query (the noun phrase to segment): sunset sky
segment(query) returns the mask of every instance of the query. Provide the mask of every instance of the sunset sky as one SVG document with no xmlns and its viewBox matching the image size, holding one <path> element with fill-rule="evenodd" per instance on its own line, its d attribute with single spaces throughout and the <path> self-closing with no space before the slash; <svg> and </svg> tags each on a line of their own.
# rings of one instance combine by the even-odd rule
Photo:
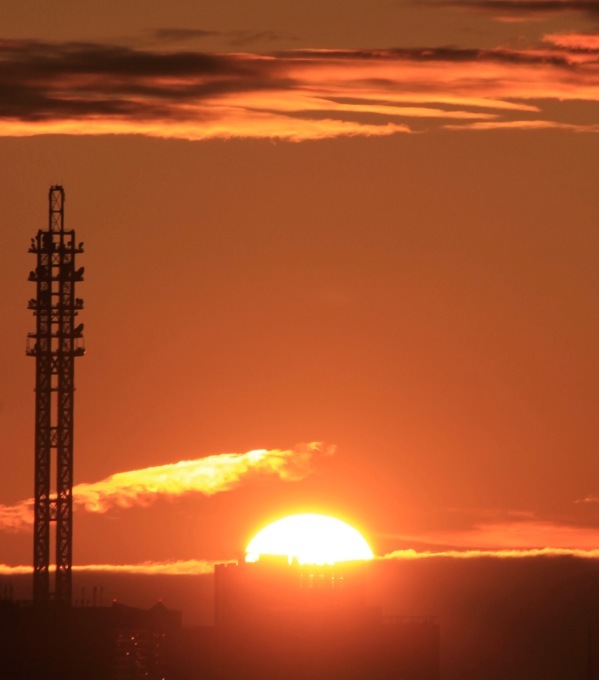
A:
<svg viewBox="0 0 599 680">
<path fill-rule="evenodd" d="M 27 277 L 36 260 L 27 251 L 31 236 L 47 226 L 47 192 L 53 183 L 66 190 L 66 223 L 85 244 L 85 280 L 78 292 L 84 300 L 86 356 L 76 362 L 75 495 L 75 564 L 120 566 L 150 562 L 232 560 L 265 523 L 292 512 L 325 512 L 359 527 L 378 556 L 412 548 L 421 551 L 564 549 L 599 548 L 599 4 L 596 0 L 402 0 L 204 1 L 102 3 L 32 0 L 0 3 L 0 203 L 1 207 L 0 334 L 0 564 L 30 565 L 32 545 L 28 500 L 33 492 L 35 362 L 25 356 L 25 336 L 36 324 L 26 304 L 36 291 Z"/>
</svg>

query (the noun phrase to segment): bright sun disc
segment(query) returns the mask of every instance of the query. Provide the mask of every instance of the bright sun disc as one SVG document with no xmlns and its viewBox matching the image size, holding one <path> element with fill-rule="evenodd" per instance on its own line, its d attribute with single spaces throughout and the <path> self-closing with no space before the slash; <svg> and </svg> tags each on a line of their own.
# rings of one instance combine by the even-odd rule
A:
<svg viewBox="0 0 599 680">
<path fill-rule="evenodd" d="M 373 559 L 373 554 L 368 544 L 358 531 L 344 522 L 332 517 L 316 514 L 300 514 L 283 518 L 272 523 L 260 531 L 249 543 L 246 550 L 246 562 L 257 562 L 261 556 L 286 556 L 290 562 L 296 561 L 301 565 L 317 564 L 322 565 L 348 561 Z"/>
</svg>

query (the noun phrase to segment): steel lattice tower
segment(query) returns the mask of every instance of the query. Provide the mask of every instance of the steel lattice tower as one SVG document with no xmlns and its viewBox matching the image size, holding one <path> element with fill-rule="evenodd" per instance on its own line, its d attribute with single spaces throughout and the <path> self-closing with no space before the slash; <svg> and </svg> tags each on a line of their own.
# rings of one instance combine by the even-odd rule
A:
<svg viewBox="0 0 599 680">
<path fill-rule="evenodd" d="M 39 230 L 28 251 L 37 255 L 37 267 L 29 276 L 29 280 L 36 282 L 36 297 L 30 300 L 28 306 L 36 318 L 36 331 L 28 334 L 27 354 L 36 358 L 35 463 L 33 574 L 33 598 L 35 604 L 48 604 L 53 597 L 56 604 L 71 605 L 72 539 L 73 528 L 72 517 L 73 455 L 74 359 L 84 354 L 82 336 L 83 324 L 75 325 L 75 318 L 83 307 L 83 300 L 75 296 L 76 283 L 83 280 L 83 267 L 76 269 L 76 255 L 83 252 L 83 243 L 76 245 L 74 230 L 64 230 L 64 210 L 65 194 L 62 186 L 52 186 L 49 191 L 49 225 L 47 230 Z M 55 543 L 56 557 L 55 590 L 50 592 L 50 550 L 52 521 L 56 526 Z"/>
</svg>

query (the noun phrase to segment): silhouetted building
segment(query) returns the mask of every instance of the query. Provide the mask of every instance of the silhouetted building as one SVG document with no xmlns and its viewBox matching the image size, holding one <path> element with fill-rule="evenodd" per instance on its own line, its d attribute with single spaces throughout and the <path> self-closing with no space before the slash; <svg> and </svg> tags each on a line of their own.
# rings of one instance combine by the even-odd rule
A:
<svg viewBox="0 0 599 680">
<path fill-rule="evenodd" d="M 0 679 L 5 680 L 130 680 L 172 680 L 181 638 L 181 612 L 166 609 L 160 602 L 150 609 L 144 610 L 115 603 L 110 607 L 40 607 L 9 601 L 0 601 Z"/>
<path fill-rule="evenodd" d="M 286 560 L 263 558 L 255 563 L 217 565 L 215 572 L 216 665 L 222 678 L 266 678 L 348 680 L 368 678 L 404 680 L 439 680 L 439 633 L 437 624 L 431 617 L 383 617 L 380 609 L 366 606 L 365 589 L 367 563 L 347 563 L 321 567 L 289 565 Z"/>
</svg>

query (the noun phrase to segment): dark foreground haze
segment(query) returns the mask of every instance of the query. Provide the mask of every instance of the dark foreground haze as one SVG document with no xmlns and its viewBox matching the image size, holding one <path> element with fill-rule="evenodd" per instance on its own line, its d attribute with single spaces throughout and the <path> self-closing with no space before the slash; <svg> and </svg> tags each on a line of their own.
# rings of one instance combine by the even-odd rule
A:
<svg viewBox="0 0 599 680">
<path fill-rule="evenodd" d="M 599 667 L 599 564 L 593 560 L 563 557 L 517 558 L 479 558 L 467 559 L 435 558 L 410 561 L 377 562 L 372 568 L 369 597 L 372 604 L 383 607 L 384 613 L 392 615 L 432 615 L 437 617 L 441 633 L 441 679 L 446 680 L 542 680 L 585 679 L 598 677 L 592 666 Z M 101 586 L 103 605 L 109 605 L 115 597 L 119 602 L 148 608 L 160 598 L 167 607 L 182 610 L 184 626 L 209 625 L 213 623 L 213 576 L 120 576 L 101 574 L 78 574 L 75 578 L 74 598 L 77 603 L 83 597 L 91 603 L 93 588 L 97 586 L 96 597 L 99 604 Z M 30 577 L 3 578 L 3 587 L 12 582 L 15 598 L 25 597 L 30 587 Z"/>
</svg>

